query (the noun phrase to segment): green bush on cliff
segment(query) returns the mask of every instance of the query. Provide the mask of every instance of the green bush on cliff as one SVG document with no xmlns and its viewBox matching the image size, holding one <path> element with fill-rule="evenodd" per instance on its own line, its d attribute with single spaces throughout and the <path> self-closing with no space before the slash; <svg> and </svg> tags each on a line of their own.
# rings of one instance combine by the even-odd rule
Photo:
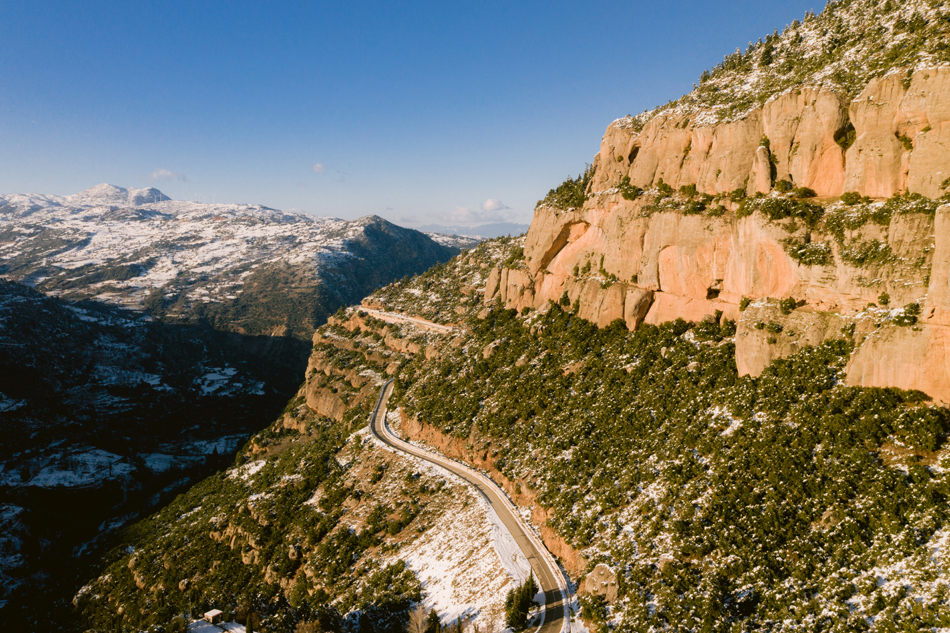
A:
<svg viewBox="0 0 950 633">
<path fill-rule="evenodd" d="M 771 221 L 776 221 L 791 218 L 803 221 L 808 227 L 813 228 L 817 225 L 824 213 L 824 208 L 820 205 L 793 198 L 777 197 L 753 198 L 746 198 L 741 204 L 736 217 L 745 217 L 759 211 Z"/>
<path fill-rule="evenodd" d="M 623 176 L 618 187 L 619 190 L 623 198 L 630 201 L 636 200 L 642 193 L 642 189 L 636 186 L 631 184 L 629 176 Z"/>
<path fill-rule="evenodd" d="M 562 210 L 582 207 L 587 198 L 587 190 L 593 174 L 593 166 L 588 166 L 586 170 L 574 178 L 569 177 L 562 183 L 555 188 L 550 190 L 546 196 L 536 204 L 536 208 L 544 206 Z"/>
<path fill-rule="evenodd" d="M 797 238 L 789 238 L 783 241 L 786 253 L 792 258 L 802 265 L 811 265 L 826 266 L 833 263 L 833 257 L 831 245 L 825 242 L 811 242 L 803 245 Z"/>
<path fill-rule="evenodd" d="M 855 241 L 850 243 L 844 248 L 840 250 L 840 255 L 842 260 L 856 267 L 860 267 L 885 264 L 889 262 L 894 261 L 895 257 L 890 247 L 885 241 L 879 240 Z"/>
<path fill-rule="evenodd" d="M 870 198 L 861 195 L 857 192 L 852 191 L 843 193 L 840 198 L 841 202 L 849 206 L 855 205 L 859 203 L 869 203 L 871 202 Z"/>
<path fill-rule="evenodd" d="M 902 310 L 894 319 L 894 323 L 899 326 L 911 326 L 917 323 L 917 321 L 921 313 L 921 308 L 919 303 L 915 302 L 904 306 Z"/>
</svg>

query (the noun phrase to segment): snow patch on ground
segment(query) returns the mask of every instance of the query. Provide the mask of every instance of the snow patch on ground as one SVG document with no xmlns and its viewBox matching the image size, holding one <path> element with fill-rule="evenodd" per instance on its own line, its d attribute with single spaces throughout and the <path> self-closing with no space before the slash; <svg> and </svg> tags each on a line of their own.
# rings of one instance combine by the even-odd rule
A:
<svg viewBox="0 0 950 633">
<path fill-rule="evenodd" d="M 513 537 L 494 509 L 480 494 L 480 499 L 492 528 L 492 540 L 497 554 L 503 566 L 511 578 L 518 584 L 526 581 L 532 572 L 530 564 Z"/>
<path fill-rule="evenodd" d="M 212 624 L 203 620 L 198 620 L 188 624 L 188 633 L 221 633 L 223 630 L 231 633 L 245 633 L 246 629 L 244 625 L 239 624 L 235 622 L 228 622 L 216 624 Z"/>
<path fill-rule="evenodd" d="M 0 392 L 0 412 L 7 412 L 15 410 L 26 404 L 27 400 L 19 400 L 10 398 Z"/>
<path fill-rule="evenodd" d="M 445 625 L 459 618 L 473 618 L 482 631 L 496 631 L 504 628 L 504 600 L 508 590 L 526 579 L 530 571 L 530 564 L 501 520 L 481 494 L 460 477 L 430 462 L 396 451 L 376 439 L 364 428 L 359 434 L 366 439 L 373 439 L 375 445 L 412 461 L 415 469 L 444 478 L 459 491 L 457 508 L 443 513 L 435 524 L 409 546 L 395 554 L 391 560 L 404 560 L 423 584 L 425 607 L 438 611 Z M 387 417 L 399 415 L 391 410 Z"/>
<path fill-rule="evenodd" d="M 0 472 L 0 484 L 13 486 L 26 484 L 39 487 L 76 487 L 97 485 L 107 478 L 129 475 L 133 469 L 132 465 L 120 456 L 100 449 L 91 448 L 64 455 L 56 459 L 40 462 L 36 471 L 29 469 L 25 471 L 17 468 L 6 469 Z"/>
<path fill-rule="evenodd" d="M 256 460 L 258 461 L 251 462 L 237 468 L 233 469 L 228 473 L 228 477 L 234 479 L 240 479 L 246 481 L 251 477 L 262 469 L 267 464 L 266 460 Z"/>
</svg>

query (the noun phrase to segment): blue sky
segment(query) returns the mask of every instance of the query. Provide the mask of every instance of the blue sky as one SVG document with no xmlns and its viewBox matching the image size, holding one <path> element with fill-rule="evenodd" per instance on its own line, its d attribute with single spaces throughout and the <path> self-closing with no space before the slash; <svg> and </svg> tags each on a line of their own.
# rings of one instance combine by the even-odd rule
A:
<svg viewBox="0 0 950 633">
<path fill-rule="evenodd" d="M 155 186 L 177 199 L 252 203 L 348 219 L 374 213 L 400 223 L 470 224 L 501 220 L 529 223 L 535 202 L 568 175 L 580 172 L 598 150 L 601 135 L 612 120 L 665 102 L 689 91 L 702 72 L 736 49 L 824 5 L 809 1 L 523 2 L 176 2 L 56 2 L 9 0 L 0 4 L 0 192 L 73 193 L 102 182 L 129 187 Z"/>
</svg>

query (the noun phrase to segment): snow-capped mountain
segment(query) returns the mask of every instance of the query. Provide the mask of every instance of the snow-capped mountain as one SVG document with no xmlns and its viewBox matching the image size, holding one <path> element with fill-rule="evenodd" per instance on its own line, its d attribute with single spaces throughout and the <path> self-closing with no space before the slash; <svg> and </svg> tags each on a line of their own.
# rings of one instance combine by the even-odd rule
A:
<svg viewBox="0 0 950 633">
<path fill-rule="evenodd" d="M 172 200 L 156 188 L 134 189 L 128 189 L 104 183 L 78 193 L 66 196 L 60 196 L 45 194 L 16 194 L 0 195 L 0 205 L 16 209 L 21 212 L 53 207 L 84 208 L 102 206 L 131 206 Z"/>
<path fill-rule="evenodd" d="M 36 287 L 39 291 L 72 299 L 88 298 L 180 319 L 206 318 L 217 328 L 252 334 L 292 334 L 304 338 L 340 305 L 356 302 L 374 289 L 404 275 L 417 273 L 456 254 L 459 249 L 438 243 L 420 232 L 398 227 L 374 215 L 351 221 L 285 212 L 257 205 L 211 204 L 172 200 L 156 189 L 127 189 L 104 184 L 66 197 L 37 194 L 0 195 L 0 275 Z"/>
</svg>

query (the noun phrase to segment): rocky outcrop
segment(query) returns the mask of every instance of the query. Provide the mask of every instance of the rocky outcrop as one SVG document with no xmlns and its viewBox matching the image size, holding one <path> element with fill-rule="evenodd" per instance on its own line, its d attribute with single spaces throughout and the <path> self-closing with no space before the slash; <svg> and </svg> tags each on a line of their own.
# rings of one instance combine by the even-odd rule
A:
<svg viewBox="0 0 950 633">
<path fill-rule="evenodd" d="M 950 206 L 941 207 L 935 217 L 923 214 L 895 215 L 885 228 L 872 223 L 845 232 L 843 245 L 886 244 L 891 256 L 882 262 L 858 264 L 844 258 L 832 236 L 793 227 L 789 221 L 770 222 L 759 214 L 738 218 L 730 212 L 718 218 L 669 212 L 643 216 L 643 203 L 619 200 L 617 195 L 598 198 L 599 204 L 566 213 L 540 208 L 525 243 L 525 262 L 520 270 L 497 268 L 491 274 L 484 301 L 514 308 L 542 308 L 549 300 L 574 306 L 580 316 L 604 327 L 619 318 L 632 330 L 642 323 L 657 324 L 679 318 L 695 321 L 710 317 L 738 320 L 737 361 L 740 373 L 756 375 L 775 358 L 785 357 L 802 348 L 842 334 L 842 329 L 870 304 L 876 303 L 881 292 L 889 294 L 890 305 L 899 307 L 920 300 L 924 307 L 921 327 L 938 350 L 942 338 L 937 327 L 950 326 Z M 926 361 L 927 381 L 910 378 L 891 383 L 897 370 L 872 369 L 875 365 L 910 363 L 913 356 L 885 354 L 885 340 L 901 346 L 906 334 L 869 337 L 867 347 L 856 352 L 850 376 L 857 384 L 876 385 L 891 384 L 917 388 L 942 401 L 950 402 L 950 372 L 936 356 Z M 834 245 L 832 262 L 824 266 L 801 265 L 786 252 L 785 239 L 807 237 Z M 789 315 L 780 314 L 778 299 L 795 298 L 801 305 Z M 743 314 L 738 310 L 743 298 L 755 302 Z M 770 323 L 782 328 L 779 334 L 764 327 Z M 910 337 L 919 343 L 923 335 Z"/>
<path fill-rule="evenodd" d="M 911 327 L 885 327 L 868 337 L 852 356 L 847 369 L 847 383 L 855 386 L 894 387 L 919 390 L 944 403 L 950 403 L 950 328 L 944 325 L 922 324 Z"/>
<path fill-rule="evenodd" d="M 326 388 L 321 387 L 314 383 L 308 383 L 306 391 L 306 402 L 308 407 L 319 414 L 337 421 L 341 421 L 346 410 L 346 403 L 335 393 Z"/>
<path fill-rule="evenodd" d="M 738 323 L 736 336 L 737 364 L 740 375 L 757 375 L 776 359 L 787 357 L 808 346 L 815 346 L 830 338 L 839 338 L 846 335 L 846 327 L 854 321 L 837 313 L 798 309 L 784 315 L 776 300 L 756 302 L 746 309 Z"/>
<path fill-rule="evenodd" d="M 643 216 L 643 203 L 611 200 L 618 196 L 606 196 L 601 206 L 564 213 L 539 208 L 526 240 L 524 270 L 494 269 L 484 295 L 486 304 L 496 301 L 513 308 L 538 307 L 567 295 L 571 305 L 577 302 L 580 316 L 603 325 L 622 317 L 631 329 L 644 320 L 656 324 L 680 316 L 694 320 L 721 310 L 728 318 L 737 319 L 740 298 L 797 297 L 820 311 L 859 310 L 885 290 L 896 304 L 905 304 L 926 294 L 929 265 L 933 251 L 934 219 L 922 214 L 896 215 L 886 229 L 870 223 L 845 235 L 847 244 L 877 240 L 888 245 L 896 262 L 873 265 L 848 263 L 837 253 L 831 266 L 801 266 L 786 252 L 785 239 L 806 235 L 814 241 L 833 240 L 828 236 L 793 228 L 788 221 L 770 222 L 758 214 L 739 219 L 732 213 L 719 218 L 670 212 Z M 587 228 L 583 231 L 571 230 L 571 238 L 554 253 L 549 245 L 564 225 Z M 906 262 L 925 258 L 915 269 Z M 900 268 L 899 280 L 892 274 Z"/>
<path fill-rule="evenodd" d="M 602 563 L 597 565 L 585 579 L 583 585 L 583 592 L 592 595 L 603 595 L 608 603 L 615 603 L 618 597 L 618 590 L 616 573 L 612 568 Z"/>
</svg>

